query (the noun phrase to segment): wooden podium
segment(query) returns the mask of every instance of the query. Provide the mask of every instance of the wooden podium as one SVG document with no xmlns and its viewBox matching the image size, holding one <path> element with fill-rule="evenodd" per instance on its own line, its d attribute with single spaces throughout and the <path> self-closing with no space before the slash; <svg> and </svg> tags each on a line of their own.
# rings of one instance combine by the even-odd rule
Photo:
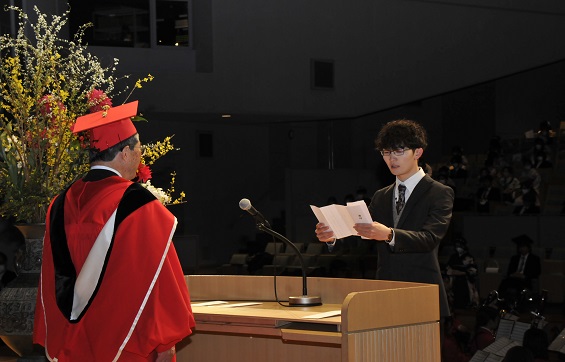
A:
<svg viewBox="0 0 565 362">
<path fill-rule="evenodd" d="M 440 361 L 439 293 L 437 285 L 402 282 L 358 279 L 308 278 L 308 294 L 321 296 L 323 305 L 311 307 L 284 307 L 275 301 L 274 276 L 241 276 L 195 275 L 186 277 L 197 325 L 193 334 L 177 346 L 177 361 L 193 362 L 251 361 L 420 361 Z M 302 292 L 302 277 L 276 277 L 278 300 L 286 301 L 289 296 L 299 296 Z M 201 301 L 223 301 L 228 303 L 211 306 L 197 306 Z M 314 319 L 307 317 L 338 311 L 340 315 Z M 234 307 L 229 306 L 248 302 L 260 302 L 259 304 Z"/>
</svg>

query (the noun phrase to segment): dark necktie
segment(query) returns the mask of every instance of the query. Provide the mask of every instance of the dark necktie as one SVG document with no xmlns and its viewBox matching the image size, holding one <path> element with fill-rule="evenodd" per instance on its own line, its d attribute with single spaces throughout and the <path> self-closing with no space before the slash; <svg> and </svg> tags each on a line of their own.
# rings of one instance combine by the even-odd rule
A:
<svg viewBox="0 0 565 362">
<path fill-rule="evenodd" d="M 396 202 L 396 208 L 397 214 L 400 214 L 405 204 L 405 194 L 406 186 L 402 184 L 399 184 L 398 187 L 398 198 Z"/>
<path fill-rule="evenodd" d="M 525 265 L 525 257 L 523 254 L 520 259 L 519 265 L 517 271 L 519 273 L 523 273 Z"/>
</svg>

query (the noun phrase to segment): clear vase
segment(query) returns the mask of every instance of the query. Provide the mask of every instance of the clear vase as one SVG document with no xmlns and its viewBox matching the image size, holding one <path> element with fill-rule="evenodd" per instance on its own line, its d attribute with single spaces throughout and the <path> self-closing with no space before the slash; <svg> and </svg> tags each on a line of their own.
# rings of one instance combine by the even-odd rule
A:
<svg viewBox="0 0 565 362">
<path fill-rule="evenodd" d="M 18 276 L 0 291 L 0 337 L 4 343 L 25 360 L 45 360 L 43 348 L 33 344 L 32 340 L 34 315 L 40 274 L 43 243 L 43 239 L 45 231 L 45 224 L 35 224 L 31 225 L 15 225 L 25 237 L 25 247 L 18 250 L 15 256 L 15 265 Z"/>
</svg>

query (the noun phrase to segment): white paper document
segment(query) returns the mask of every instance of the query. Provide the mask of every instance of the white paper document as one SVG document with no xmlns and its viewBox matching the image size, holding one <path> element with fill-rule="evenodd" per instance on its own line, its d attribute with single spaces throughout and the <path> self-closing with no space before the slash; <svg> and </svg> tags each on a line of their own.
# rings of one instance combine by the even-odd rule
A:
<svg viewBox="0 0 565 362">
<path fill-rule="evenodd" d="M 304 319 L 319 319 L 337 316 L 340 315 L 341 315 L 341 310 L 333 310 L 335 311 L 331 311 L 314 314 L 302 317 Z"/>
<path fill-rule="evenodd" d="M 312 205 L 309 205 L 320 223 L 323 223 L 331 228 L 335 235 L 338 239 L 347 237 L 353 235 L 358 235 L 353 226 L 358 223 L 371 223 L 373 222 L 365 201 L 361 200 L 354 202 L 349 202 L 346 206 L 335 204 L 325 206 L 320 208 Z"/>
<path fill-rule="evenodd" d="M 498 326 L 496 335 L 499 339 L 503 337 L 510 339 L 514 325 L 515 322 L 511 320 L 502 318 L 500 321 Z"/>
<path fill-rule="evenodd" d="M 524 335 L 527 330 L 531 328 L 529 323 L 519 322 L 515 322 L 510 338 L 511 340 L 520 342 L 520 344 L 523 340 Z"/>
<path fill-rule="evenodd" d="M 505 337 L 513 341 L 517 341 L 521 343 L 523 339 L 524 334 L 530 327 L 529 323 L 520 322 L 507 319 L 504 318 L 500 320 L 499 325 L 497 331 L 497 338 Z"/>
<path fill-rule="evenodd" d="M 191 306 L 195 307 L 208 306 L 212 306 L 224 304 L 225 304 L 229 303 L 225 301 L 208 301 L 210 302 L 206 302 L 192 303 Z"/>
<path fill-rule="evenodd" d="M 505 356 L 506 352 L 511 348 L 518 345 L 522 345 L 519 342 L 510 340 L 509 338 L 505 337 L 498 338 L 498 335 L 497 338 L 493 343 L 486 347 L 483 351 L 501 356 Z"/>
<path fill-rule="evenodd" d="M 469 362 L 497 362 L 502 361 L 503 357 L 490 353 L 480 350 L 478 350 L 473 356 Z"/>
<path fill-rule="evenodd" d="M 221 305 L 221 307 L 228 308 L 232 308 L 243 307 L 248 306 L 259 305 L 262 303 L 258 302 L 241 302 L 243 303 L 238 303 L 225 305 Z"/>
<path fill-rule="evenodd" d="M 548 348 L 550 350 L 559 352 L 565 354 L 565 329 L 563 330 L 562 330 L 560 334 L 553 340 Z"/>
</svg>

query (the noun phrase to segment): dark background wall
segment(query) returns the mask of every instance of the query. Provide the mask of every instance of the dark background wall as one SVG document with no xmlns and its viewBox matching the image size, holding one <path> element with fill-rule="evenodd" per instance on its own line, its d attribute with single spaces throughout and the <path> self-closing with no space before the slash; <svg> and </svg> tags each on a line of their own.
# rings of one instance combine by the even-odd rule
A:
<svg viewBox="0 0 565 362">
<path fill-rule="evenodd" d="M 160 161 L 154 183 L 164 180 L 171 170 L 177 171 L 177 188 L 186 191 L 187 203 L 170 208 L 180 220 L 177 235 L 196 235 L 200 243 L 189 252 L 197 253 L 201 262 L 220 263 L 257 236 L 252 220 L 238 208 L 239 199 L 246 197 L 293 240 L 311 240 L 315 222 L 308 204 L 323 205 L 331 195 L 339 199 L 363 185 L 371 193 L 388 182 L 381 158 L 374 152 L 373 139 L 382 124 L 397 117 L 419 120 L 429 131 L 431 144 L 425 156 L 432 165 L 444 162 L 453 145 L 460 145 L 469 154 L 484 154 L 493 135 L 510 140 L 522 140 L 524 132 L 547 120 L 557 129 L 565 111 L 565 49 L 563 45 L 565 6 L 561 1 L 445 0 L 358 0 L 353 3 L 336 0 L 317 0 L 297 2 L 266 0 L 192 0 L 193 46 L 188 48 L 161 47 L 145 48 L 90 47 L 105 62 L 120 58 L 119 73 L 130 74 L 132 82 L 151 73 L 156 79 L 135 94 L 149 123 L 138 126 L 144 143 L 175 133 L 174 144 L 181 149 Z M 330 60 L 334 65 L 334 89 L 327 90 L 311 89 L 311 59 Z M 24 2 L 29 9 L 36 4 L 45 11 L 60 12 L 66 8 L 64 0 Z M 220 114 L 230 113 L 233 118 L 223 119 Z"/>
</svg>

